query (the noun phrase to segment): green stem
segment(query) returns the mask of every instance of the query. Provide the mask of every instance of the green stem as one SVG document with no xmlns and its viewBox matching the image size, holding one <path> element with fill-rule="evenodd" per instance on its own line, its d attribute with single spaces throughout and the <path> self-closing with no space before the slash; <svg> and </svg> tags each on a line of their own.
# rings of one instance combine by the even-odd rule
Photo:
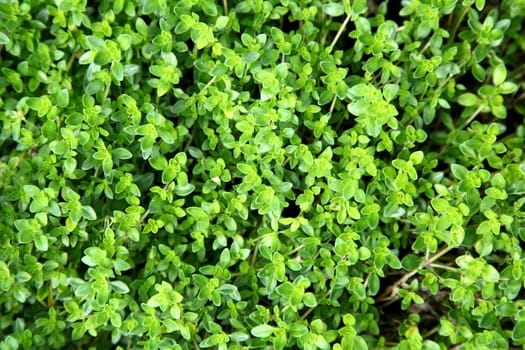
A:
<svg viewBox="0 0 525 350">
<path fill-rule="evenodd" d="M 332 114 L 333 110 L 334 110 L 337 99 L 337 95 L 334 95 L 334 97 L 331 104 L 329 111 L 330 114 Z"/>
<path fill-rule="evenodd" d="M 340 27 L 334 39 L 329 47 L 328 53 L 329 52 L 331 52 L 344 31 L 350 20 L 352 16 L 352 12 L 350 12 L 345 19 L 345 20 L 341 26 Z"/>
<path fill-rule="evenodd" d="M 482 105 L 480 105 L 469 118 L 462 127 L 461 129 L 463 129 L 467 127 L 476 117 L 482 110 L 484 106 Z"/>
<path fill-rule="evenodd" d="M 149 215 L 150 211 L 148 208 L 143 214 L 137 223 L 136 227 L 137 226 L 140 226 L 144 221 L 147 217 Z"/>
<path fill-rule="evenodd" d="M 201 93 L 205 91 L 208 88 L 215 82 L 216 78 L 215 75 L 203 88 L 202 90 L 201 88 Z"/>
<path fill-rule="evenodd" d="M 106 101 L 108 96 L 110 92 L 111 86 L 112 86 L 111 82 L 109 82 L 106 87 L 105 92 L 104 90 L 103 101 Z"/>
<path fill-rule="evenodd" d="M 67 71 L 69 72 L 74 62 L 75 58 L 76 57 L 74 53 L 73 53 L 68 61 L 66 68 L 66 72 Z"/>
<path fill-rule="evenodd" d="M 336 133 L 339 129 L 340 130 L 341 125 L 344 119 L 345 119 L 345 115 L 343 115 L 345 114 L 341 115 L 341 119 L 338 122 L 335 129 Z"/>
<path fill-rule="evenodd" d="M 193 128 L 192 132 L 188 141 L 184 147 L 183 150 L 184 153 L 186 153 L 189 147 L 190 147 L 195 136 L 195 132 L 196 128 Z"/>
<path fill-rule="evenodd" d="M 48 299 L 48 307 L 50 308 L 54 306 L 55 302 L 53 296 L 53 290 L 51 286 L 51 284 L 49 284 Z"/>
<path fill-rule="evenodd" d="M 302 244 L 300 245 L 288 253 L 287 252 L 287 256 L 291 255 L 295 253 L 304 248 L 304 244 Z"/>
<path fill-rule="evenodd" d="M 254 253 L 251 260 L 250 265 L 253 268 L 255 264 L 257 257 L 259 246 L 259 241 L 257 241 L 255 248 Z"/>
<path fill-rule="evenodd" d="M 460 25 L 468 11 L 470 7 L 464 7 L 462 12 L 455 23 L 453 28 L 452 33 L 449 38 L 449 43 L 450 43 L 454 42 L 455 38 L 456 35 Z"/>
</svg>

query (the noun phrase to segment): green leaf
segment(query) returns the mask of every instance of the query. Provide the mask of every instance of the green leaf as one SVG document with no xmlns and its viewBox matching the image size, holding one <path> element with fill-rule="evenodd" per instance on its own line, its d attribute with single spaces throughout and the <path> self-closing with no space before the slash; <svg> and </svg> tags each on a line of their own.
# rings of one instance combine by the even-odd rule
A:
<svg viewBox="0 0 525 350">
<path fill-rule="evenodd" d="M 368 8 L 367 1 L 365 0 L 354 0 L 352 4 L 352 12 L 355 14 L 362 14 L 366 12 Z"/>
<path fill-rule="evenodd" d="M 115 80 L 120 81 L 122 81 L 124 77 L 124 68 L 121 62 L 115 61 L 113 61 L 111 67 L 111 73 Z"/>
<path fill-rule="evenodd" d="M 383 88 L 383 95 L 386 101 L 389 102 L 393 100 L 398 94 L 400 86 L 396 84 L 386 84 Z"/>
<path fill-rule="evenodd" d="M 472 73 L 475 78 L 480 82 L 483 82 L 486 78 L 486 72 L 482 65 L 475 63 L 472 67 Z"/>
<path fill-rule="evenodd" d="M 120 281 L 111 281 L 110 284 L 112 288 L 116 293 L 123 294 L 127 294 L 130 292 L 129 288 L 124 282 Z"/>
<path fill-rule="evenodd" d="M 499 282 L 500 276 L 499 272 L 491 265 L 486 265 L 483 270 L 482 275 L 482 276 L 485 281 L 492 282 Z"/>
<path fill-rule="evenodd" d="M 475 0 L 475 4 L 476 8 L 478 11 L 482 11 L 484 9 L 486 0 Z"/>
<path fill-rule="evenodd" d="M 452 164 L 451 167 L 452 174 L 458 179 L 460 180 L 464 180 L 468 172 L 467 168 L 459 164 Z"/>
<path fill-rule="evenodd" d="M 142 9 L 142 12 L 147 15 L 153 13 L 162 9 L 161 4 L 161 0 L 147 0 L 149 1 L 144 1 Z"/>
<path fill-rule="evenodd" d="M 480 104 L 481 103 L 481 99 L 476 95 L 472 93 L 468 92 L 469 93 L 464 93 L 459 96 L 458 99 L 458 103 L 463 106 L 468 107 L 476 106 Z"/>
<path fill-rule="evenodd" d="M 502 303 L 495 306 L 496 310 L 498 314 L 504 317 L 513 317 L 517 312 L 518 311 L 515 304 L 510 302 L 505 302 L 507 303 Z"/>
<path fill-rule="evenodd" d="M 110 157 L 108 158 L 107 158 L 102 161 L 102 168 L 105 176 L 109 176 L 111 174 L 113 166 L 113 162 L 110 155 Z M 109 152 L 108 153 L 109 155 Z"/>
<path fill-rule="evenodd" d="M 215 29 L 218 30 L 222 30 L 226 28 L 229 22 L 229 17 L 225 16 L 219 16 L 216 21 L 215 24 Z"/>
<path fill-rule="evenodd" d="M 422 163 L 424 158 L 424 153 L 421 151 L 417 151 L 411 154 L 409 159 L 411 160 L 414 165 L 417 165 Z"/>
<path fill-rule="evenodd" d="M 63 89 L 59 91 L 59 92 L 56 96 L 56 103 L 57 107 L 64 108 L 68 106 L 69 104 L 69 90 L 65 89 Z"/>
<path fill-rule="evenodd" d="M 203 11 L 206 15 L 214 17 L 217 16 L 218 12 L 218 10 L 215 1 L 211 0 L 203 0 L 200 4 Z"/>
<path fill-rule="evenodd" d="M 391 202 L 386 205 L 384 209 L 383 216 L 390 218 L 395 218 L 403 216 L 406 212 L 406 210 L 398 205 L 397 203 L 393 202 Z"/>
<path fill-rule="evenodd" d="M 198 22 L 192 27 L 191 32 L 191 38 L 194 43 L 199 50 L 214 43 L 215 39 L 213 34 L 213 30 L 204 23 Z"/>
<path fill-rule="evenodd" d="M 24 193 L 31 197 L 33 197 L 40 193 L 40 189 L 36 186 L 34 185 L 24 185 L 23 188 Z"/>
<path fill-rule="evenodd" d="M 315 296 L 316 295 L 310 292 L 308 292 L 303 295 L 303 301 L 305 305 L 306 306 L 312 308 L 316 307 L 317 305 L 317 301 Z"/>
<path fill-rule="evenodd" d="M 502 84 L 506 79 L 507 75 L 507 71 L 505 65 L 503 64 L 499 64 L 494 68 L 493 75 L 493 81 L 494 85 L 498 86 Z"/>
<path fill-rule="evenodd" d="M 241 297 L 237 287 L 231 284 L 223 284 L 217 288 L 217 291 L 222 292 L 220 293 L 226 296 L 227 296 L 236 301 L 240 301 Z"/>
<path fill-rule="evenodd" d="M 82 205 L 82 216 L 88 220 L 96 220 L 97 218 L 97 217 L 96 213 L 92 207 L 88 205 L 84 205 L 83 207 Z"/>
<path fill-rule="evenodd" d="M 29 243 L 34 240 L 40 230 L 40 226 L 36 220 L 32 219 L 28 220 L 29 219 L 19 219 L 14 222 L 15 227 L 19 232 L 18 239 L 19 243 L 25 244 Z"/>
<path fill-rule="evenodd" d="M 177 185 L 175 188 L 175 193 L 179 196 L 183 197 L 187 196 L 192 193 L 195 189 L 195 185 L 191 184 L 192 183 L 187 183 L 187 184 L 180 186 L 182 185 Z"/>
<path fill-rule="evenodd" d="M 512 334 L 512 339 L 515 341 L 522 341 L 524 338 L 525 340 L 525 321 L 517 321 L 513 329 Z"/>
<path fill-rule="evenodd" d="M 111 154 L 105 149 L 101 149 L 93 154 L 93 157 L 94 159 L 103 161 L 104 160 L 109 159 L 111 158 Z"/>
<path fill-rule="evenodd" d="M 97 53 L 96 51 L 85 51 L 79 58 L 79 64 L 83 65 L 90 64 L 93 62 Z"/>
<path fill-rule="evenodd" d="M 333 17 L 337 17 L 343 15 L 344 13 L 344 7 L 341 3 L 337 3 L 333 2 L 333 3 L 324 4 L 322 7 L 324 12 L 328 15 Z"/>
<path fill-rule="evenodd" d="M 163 170 L 168 167 L 168 162 L 166 158 L 162 156 L 156 156 L 158 157 L 153 157 L 149 159 L 149 162 L 152 167 L 156 170 Z"/>
<path fill-rule="evenodd" d="M 431 200 L 431 204 L 434 209 L 438 212 L 445 212 L 448 210 L 449 206 L 449 205 L 448 201 L 442 198 L 435 198 Z"/>
<path fill-rule="evenodd" d="M 407 254 L 402 260 L 402 264 L 403 268 L 409 271 L 416 269 L 420 264 L 423 259 L 415 254 Z"/>
<path fill-rule="evenodd" d="M 365 350 L 369 349 L 369 348 L 365 340 L 360 336 L 354 336 L 353 339 L 354 343 L 353 345 L 353 349 L 360 350 Z"/>
<path fill-rule="evenodd" d="M 48 238 L 47 236 L 43 234 L 40 234 L 35 237 L 34 242 L 36 248 L 41 251 L 48 251 Z"/>
<path fill-rule="evenodd" d="M 162 175 L 162 181 L 165 185 L 166 184 L 172 181 L 177 175 L 179 171 L 173 166 L 171 165 L 169 166 L 163 170 Z"/>
<path fill-rule="evenodd" d="M 105 49 L 98 51 L 95 55 L 95 56 L 93 60 L 94 63 L 101 66 L 105 65 L 111 62 L 113 59 L 109 50 Z"/>
<path fill-rule="evenodd" d="M 119 159 L 129 159 L 133 157 L 133 154 L 128 150 L 124 148 L 116 148 L 111 152 L 113 156 L 114 156 Z"/>
<path fill-rule="evenodd" d="M 0 45 L 5 45 L 9 44 L 10 40 L 8 36 L 5 33 L 1 32 L 0 33 Z"/>
<path fill-rule="evenodd" d="M 41 117 L 47 114 L 51 108 L 52 104 L 50 100 L 47 96 L 42 96 L 40 97 L 31 97 L 26 99 L 25 104 L 31 109 L 37 112 L 38 116 Z"/>
<path fill-rule="evenodd" d="M 250 333 L 254 336 L 258 338 L 266 338 L 270 336 L 275 332 L 276 328 L 268 325 L 263 324 L 255 327 L 251 329 Z"/>
<path fill-rule="evenodd" d="M 292 337 L 297 338 L 301 337 L 308 333 L 308 327 L 302 324 L 293 324 L 289 329 L 289 333 Z"/>
</svg>

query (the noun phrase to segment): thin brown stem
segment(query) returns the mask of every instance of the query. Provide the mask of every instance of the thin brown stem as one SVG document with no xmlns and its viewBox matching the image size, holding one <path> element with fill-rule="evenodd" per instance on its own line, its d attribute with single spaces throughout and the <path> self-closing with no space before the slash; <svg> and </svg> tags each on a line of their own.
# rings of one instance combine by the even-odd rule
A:
<svg viewBox="0 0 525 350">
<path fill-rule="evenodd" d="M 457 270 L 459 269 L 445 265 L 439 264 L 430 264 L 429 266 L 433 268 L 437 268 L 444 269 L 455 272 L 459 271 Z"/>
<path fill-rule="evenodd" d="M 422 335 L 423 338 L 427 338 L 431 335 L 435 333 L 439 330 L 439 328 L 441 327 L 437 326 L 431 329 L 427 332 Z"/>
<path fill-rule="evenodd" d="M 385 301 L 395 299 L 398 291 L 399 287 L 407 283 L 408 280 L 418 273 L 420 269 L 424 268 L 426 266 L 430 266 L 437 260 L 441 257 L 449 252 L 453 248 L 446 246 L 429 259 L 425 259 L 419 264 L 417 268 L 404 275 L 392 285 L 387 288 L 383 294 L 379 296 L 378 301 Z"/>
</svg>

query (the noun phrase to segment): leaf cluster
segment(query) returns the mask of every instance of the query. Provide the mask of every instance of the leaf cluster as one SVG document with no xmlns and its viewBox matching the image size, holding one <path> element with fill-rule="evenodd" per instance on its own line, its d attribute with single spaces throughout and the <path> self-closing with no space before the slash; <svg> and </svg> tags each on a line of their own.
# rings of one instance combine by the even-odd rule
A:
<svg viewBox="0 0 525 350">
<path fill-rule="evenodd" d="M 484 0 L 369 1 L 269 0 L 214 1 L 210 0 L 58 0 L 0 1 L 0 349 L 116 348 L 121 349 L 438 349 L 506 349 L 525 346 L 524 278 L 525 274 L 525 107 L 524 1 L 503 0 L 499 6 Z"/>
</svg>

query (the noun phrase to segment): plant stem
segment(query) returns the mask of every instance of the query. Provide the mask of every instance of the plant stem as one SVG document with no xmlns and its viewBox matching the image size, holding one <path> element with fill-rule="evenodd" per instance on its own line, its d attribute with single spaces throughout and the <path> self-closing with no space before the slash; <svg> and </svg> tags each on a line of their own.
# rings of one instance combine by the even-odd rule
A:
<svg viewBox="0 0 525 350">
<path fill-rule="evenodd" d="M 451 271 L 457 272 L 459 270 L 456 268 L 440 264 L 430 264 L 429 266 L 434 268 L 438 268 L 445 269 Z"/>
<path fill-rule="evenodd" d="M 55 302 L 53 296 L 53 290 L 51 286 L 51 284 L 49 284 L 48 299 L 48 308 L 50 308 L 54 306 Z"/>
<path fill-rule="evenodd" d="M 259 247 L 259 241 L 257 241 L 252 258 L 250 264 L 251 267 L 253 268 L 255 264 L 257 258 Z"/>
<path fill-rule="evenodd" d="M 329 47 L 328 52 L 331 52 L 345 29 L 352 16 L 352 12 L 350 12 L 345 19 L 343 23 L 340 27 L 334 39 Z"/>
<path fill-rule="evenodd" d="M 70 71 L 76 57 L 75 53 L 73 53 L 68 61 L 66 68 L 67 73 L 68 72 Z"/>
<path fill-rule="evenodd" d="M 446 254 L 454 248 L 446 246 L 429 259 L 425 259 L 419 264 L 417 268 L 404 275 L 392 285 L 388 287 L 385 291 L 378 299 L 380 301 L 384 300 L 395 299 L 399 286 L 404 284 L 420 270 L 426 266 L 432 266 L 433 262 L 437 260 L 441 257 Z"/>
<path fill-rule="evenodd" d="M 291 255 L 304 248 L 304 244 L 302 244 L 300 245 L 288 253 L 287 254 L 288 256 Z"/>
<path fill-rule="evenodd" d="M 424 338 L 428 338 L 431 335 L 435 333 L 439 330 L 439 326 L 437 326 L 433 328 L 421 336 Z"/>
<path fill-rule="evenodd" d="M 111 88 L 111 82 L 109 82 L 106 87 L 105 92 L 104 90 L 103 100 L 106 100 Z"/>
<path fill-rule="evenodd" d="M 150 211 L 148 208 L 143 214 L 137 223 L 136 227 L 137 226 L 140 226 L 144 221 L 147 217 L 149 215 Z"/>
<path fill-rule="evenodd" d="M 214 76 L 203 88 L 202 90 L 201 88 L 201 92 L 205 91 L 208 88 L 215 82 L 216 78 L 216 76 Z"/>
<path fill-rule="evenodd" d="M 462 127 L 461 129 L 463 129 L 467 127 L 476 117 L 482 110 L 484 106 L 482 105 L 480 105 L 469 118 Z"/>
<path fill-rule="evenodd" d="M 337 99 L 337 95 L 334 95 L 329 111 L 330 114 L 332 114 L 335 107 L 335 106 Z"/>
<path fill-rule="evenodd" d="M 187 152 L 187 151 L 191 145 L 195 136 L 195 132 L 196 128 L 193 128 L 192 132 L 188 141 L 184 147 L 183 150 L 184 153 Z"/>
<path fill-rule="evenodd" d="M 453 42 L 454 40 L 460 25 L 468 11 L 470 7 L 464 7 L 462 12 L 456 21 L 453 28 L 452 33 L 449 38 L 449 43 Z"/>
</svg>

